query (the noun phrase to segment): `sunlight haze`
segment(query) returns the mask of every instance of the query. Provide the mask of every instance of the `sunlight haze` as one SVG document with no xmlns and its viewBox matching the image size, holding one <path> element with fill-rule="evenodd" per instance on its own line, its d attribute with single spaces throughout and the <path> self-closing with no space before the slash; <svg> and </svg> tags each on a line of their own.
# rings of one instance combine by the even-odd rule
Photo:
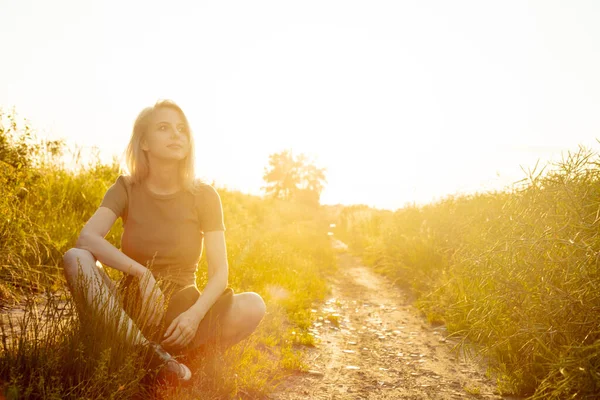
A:
<svg viewBox="0 0 600 400">
<path fill-rule="evenodd" d="M 585 145 L 596 149 L 600 130 L 600 3 L 592 1 L 483 2 L 409 1 L 368 1 L 144 2 L 18 1 L 0 0 L 3 63 L 0 67 L 0 108 L 14 108 L 41 134 L 87 148 L 97 146 L 104 160 L 123 153 L 137 112 L 161 98 L 174 99 L 189 117 L 197 147 L 197 175 L 219 186 L 260 195 L 263 171 L 270 154 L 287 149 L 306 154 L 327 171 L 327 184 L 322 195 L 322 204 L 361 204 L 394 209 L 409 203 L 429 202 L 449 194 L 502 188 L 524 177 L 521 167 L 532 169 L 537 160 L 559 160 L 561 153 Z"/>
</svg>

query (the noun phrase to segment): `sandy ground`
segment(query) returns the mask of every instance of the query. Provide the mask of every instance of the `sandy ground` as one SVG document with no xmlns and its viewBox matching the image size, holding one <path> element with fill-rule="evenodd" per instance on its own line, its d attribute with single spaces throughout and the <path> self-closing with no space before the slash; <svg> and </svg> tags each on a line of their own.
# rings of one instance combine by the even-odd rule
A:
<svg viewBox="0 0 600 400">
<path fill-rule="evenodd" d="M 386 279 L 361 264 L 360 260 L 343 251 L 345 244 L 334 240 L 334 246 L 340 249 L 339 257 L 340 273 L 330 282 L 332 290 L 330 297 L 321 309 L 312 311 L 319 314 L 318 321 L 313 324 L 311 332 L 318 340 L 317 347 L 307 349 L 307 361 L 310 371 L 292 376 L 284 382 L 270 398 L 282 400 L 303 399 L 459 399 L 465 398 L 482 399 L 508 399 L 497 394 L 494 383 L 486 377 L 483 362 L 457 355 L 453 349 L 456 342 L 448 338 L 444 327 L 431 327 L 411 304 L 408 296 Z"/>
<path fill-rule="evenodd" d="M 29 332 L 28 337 L 34 336 L 34 329 L 44 330 L 47 326 L 46 322 L 48 319 L 48 310 L 52 310 L 54 316 L 53 320 L 59 319 L 58 314 L 63 317 L 72 316 L 74 312 L 68 304 L 62 298 L 61 293 L 57 292 L 52 296 L 50 305 L 48 305 L 48 298 L 41 295 L 35 295 L 15 305 L 8 306 L 0 304 L 0 341 L 4 346 L 8 346 L 8 343 L 20 337 L 20 333 L 24 325 L 27 326 L 26 332 Z M 26 310 L 34 311 L 26 313 Z M 65 319 L 65 323 L 70 321 Z M 25 319 L 26 315 L 29 318 Z"/>
</svg>

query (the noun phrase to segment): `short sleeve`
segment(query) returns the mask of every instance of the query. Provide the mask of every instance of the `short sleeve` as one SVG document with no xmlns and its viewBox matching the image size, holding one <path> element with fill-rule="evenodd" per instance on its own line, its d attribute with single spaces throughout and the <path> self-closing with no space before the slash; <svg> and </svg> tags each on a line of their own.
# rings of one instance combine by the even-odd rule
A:
<svg viewBox="0 0 600 400">
<path fill-rule="evenodd" d="M 127 194 L 125 178 L 124 176 L 120 176 L 117 180 L 107 191 L 99 207 L 106 207 L 110 209 L 118 216 L 124 218 L 126 210 L 128 198 Z"/>
<path fill-rule="evenodd" d="M 223 212 L 221 200 L 219 195 L 213 187 L 207 184 L 203 184 L 200 193 L 200 200 L 198 205 L 200 225 L 202 232 L 217 231 L 225 231 Z"/>
</svg>

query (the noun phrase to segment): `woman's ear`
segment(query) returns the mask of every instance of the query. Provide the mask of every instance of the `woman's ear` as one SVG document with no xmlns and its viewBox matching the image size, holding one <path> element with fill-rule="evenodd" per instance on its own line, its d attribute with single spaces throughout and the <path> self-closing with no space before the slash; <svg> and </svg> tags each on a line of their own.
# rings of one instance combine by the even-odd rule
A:
<svg viewBox="0 0 600 400">
<path fill-rule="evenodd" d="M 140 144 L 141 149 L 144 151 L 148 151 L 149 149 L 147 141 L 144 139 L 143 139 Z"/>
</svg>

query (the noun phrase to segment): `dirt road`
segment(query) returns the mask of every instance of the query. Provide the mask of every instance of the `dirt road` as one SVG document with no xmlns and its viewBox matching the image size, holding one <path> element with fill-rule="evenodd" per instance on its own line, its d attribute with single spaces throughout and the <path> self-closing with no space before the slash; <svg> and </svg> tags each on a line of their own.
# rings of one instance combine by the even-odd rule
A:
<svg viewBox="0 0 600 400">
<path fill-rule="evenodd" d="M 271 398 L 280 400 L 303 399 L 457 399 L 463 398 L 490 399 L 508 399 L 498 395 L 494 385 L 485 375 L 485 367 L 480 363 L 457 356 L 452 350 L 454 341 L 446 338 L 446 330 L 442 327 L 432 328 L 410 303 L 406 295 L 387 280 L 360 264 L 360 260 L 341 250 L 339 255 L 340 273 L 331 283 L 332 291 L 331 296 L 320 310 L 312 310 L 320 316 L 310 332 L 318 339 L 317 347 L 306 351 L 310 371 L 292 377 L 283 383 Z M 335 241 L 334 245 L 343 250 L 343 243 Z"/>
</svg>

